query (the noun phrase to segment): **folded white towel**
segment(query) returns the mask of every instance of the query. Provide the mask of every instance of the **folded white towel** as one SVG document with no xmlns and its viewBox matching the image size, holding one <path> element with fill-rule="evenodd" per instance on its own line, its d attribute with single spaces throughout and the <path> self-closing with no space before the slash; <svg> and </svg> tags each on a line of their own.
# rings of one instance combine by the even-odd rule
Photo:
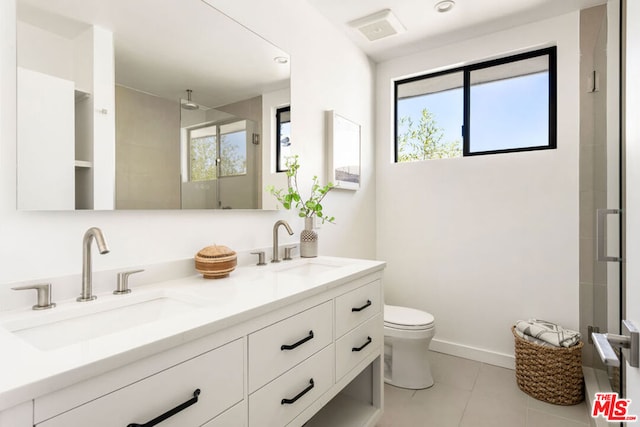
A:
<svg viewBox="0 0 640 427">
<path fill-rule="evenodd" d="M 569 347 L 578 344 L 581 337 L 580 333 L 572 330 L 562 328 L 561 326 L 548 321 L 533 319 L 529 319 L 528 321 L 520 320 L 516 323 L 516 330 L 521 332 L 521 333 L 545 342 L 557 347 Z"/>
<path fill-rule="evenodd" d="M 521 338 L 529 342 L 531 342 L 541 346 L 548 347 L 558 347 L 545 341 L 543 341 L 537 338 L 525 334 L 516 328 L 515 333 Z"/>
</svg>

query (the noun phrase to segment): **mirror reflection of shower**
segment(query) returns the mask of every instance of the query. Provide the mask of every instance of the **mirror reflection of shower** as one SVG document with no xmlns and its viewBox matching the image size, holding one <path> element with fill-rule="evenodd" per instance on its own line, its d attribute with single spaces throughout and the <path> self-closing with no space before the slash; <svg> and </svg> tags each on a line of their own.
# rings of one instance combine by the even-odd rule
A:
<svg viewBox="0 0 640 427">
<path fill-rule="evenodd" d="M 181 208 L 186 209 L 252 209 L 258 207 L 257 161 L 258 147 L 253 143 L 255 134 L 259 132 L 259 128 L 255 121 L 235 116 L 218 108 L 214 109 L 196 103 L 191 99 L 192 91 L 187 89 L 187 100 L 181 99 L 181 128 L 180 137 L 182 186 L 181 191 Z M 251 103 L 261 99 L 242 101 L 249 104 L 241 108 L 251 108 Z"/>
</svg>

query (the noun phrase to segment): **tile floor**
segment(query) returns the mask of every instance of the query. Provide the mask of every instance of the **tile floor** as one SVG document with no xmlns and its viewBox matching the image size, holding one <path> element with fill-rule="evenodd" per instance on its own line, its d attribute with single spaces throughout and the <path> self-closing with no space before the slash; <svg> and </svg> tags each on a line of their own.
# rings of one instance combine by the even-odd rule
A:
<svg viewBox="0 0 640 427">
<path fill-rule="evenodd" d="M 385 392 L 384 415 L 376 427 L 583 427 L 590 426 L 590 416 L 585 402 L 574 406 L 558 406 L 539 401 L 522 392 L 517 386 L 514 371 L 478 362 L 434 352 L 429 353 L 435 385 L 428 389 L 415 391 L 398 388 L 385 384 Z"/>
</svg>

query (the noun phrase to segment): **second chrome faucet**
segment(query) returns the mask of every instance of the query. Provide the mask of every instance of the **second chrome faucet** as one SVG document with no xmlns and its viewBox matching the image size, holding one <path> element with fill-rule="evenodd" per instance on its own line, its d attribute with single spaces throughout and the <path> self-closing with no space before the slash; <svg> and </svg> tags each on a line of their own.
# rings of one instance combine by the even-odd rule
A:
<svg viewBox="0 0 640 427">
<path fill-rule="evenodd" d="M 287 231 L 289 235 L 294 235 L 293 231 L 288 223 L 284 220 L 279 220 L 274 224 L 273 231 L 273 251 L 271 263 L 275 263 L 280 262 L 279 255 L 278 232 L 278 228 L 283 225 Z"/>
</svg>

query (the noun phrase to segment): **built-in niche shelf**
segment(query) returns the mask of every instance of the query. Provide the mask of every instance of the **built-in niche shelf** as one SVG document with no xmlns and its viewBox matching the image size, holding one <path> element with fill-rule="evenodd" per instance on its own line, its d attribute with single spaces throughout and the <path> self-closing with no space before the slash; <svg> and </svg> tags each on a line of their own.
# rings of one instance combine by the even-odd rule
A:
<svg viewBox="0 0 640 427">
<path fill-rule="evenodd" d="M 92 162 L 88 161 L 80 160 L 75 160 L 74 164 L 75 166 L 75 168 L 91 168 L 92 166 Z"/>
<path fill-rule="evenodd" d="M 75 87 L 75 159 L 74 164 L 75 168 L 75 209 L 93 209 L 93 161 L 83 159 L 93 159 L 93 99 L 91 92 Z"/>
<path fill-rule="evenodd" d="M 75 102 L 78 103 L 86 100 L 90 98 L 91 95 L 90 92 L 85 91 L 77 88 L 76 87 L 74 91 L 75 97 Z"/>
</svg>

